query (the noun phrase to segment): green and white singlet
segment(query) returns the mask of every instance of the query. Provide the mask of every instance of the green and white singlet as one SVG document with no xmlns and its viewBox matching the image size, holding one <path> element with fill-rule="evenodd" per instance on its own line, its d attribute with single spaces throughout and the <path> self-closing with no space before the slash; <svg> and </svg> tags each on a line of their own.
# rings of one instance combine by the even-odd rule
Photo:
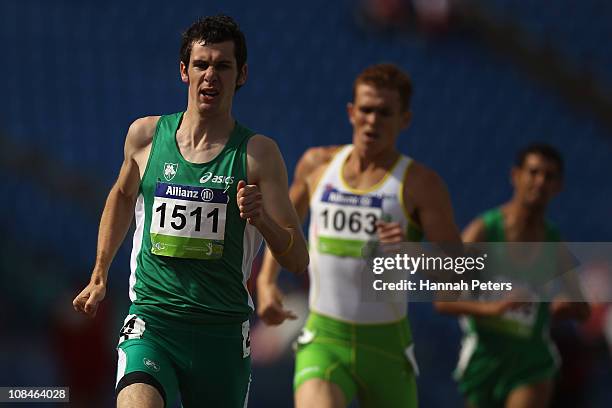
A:
<svg viewBox="0 0 612 408">
<path fill-rule="evenodd" d="M 142 178 L 135 210 L 136 226 L 131 260 L 130 295 L 133 304 L 120 332 L 118 347 L 117 394 L 132 383 L 146 383 L 156 388 L 167 406 L 172 406 L 180 391 L 182 406 L 186 408 L 205 406 L 243 407 L 247 404 L 250 380 L 250 354 L 249 317 L 254 307 L 246 286 L 252 262 L 262 242 L 260 232 L 240 218 L 236 200 L 236 185 L 239 180 L 247 180 L 246 152 L 248 141 L 254 132 L 236 123 L 224 148 L 212 161 L 200 164 L 190 163 L 183 158 L 176 143 L 176 133 L 182 118 L 182 113 L 159 117 L 147 165 Z"/>
<path fill-rule="evenodd" d="M 415 376 L 418 372 L 410 328 L 407 317 L 407 299 L 396 303 L 363 301 L 363 285 L 367 285 L 365 274 L 371 273 L 363 252 L 365 246 L 378 240 L 375 224 L 378 220 L 400 223 L 410 240 L 421 240 L 421 233 L 409 219 L 404 209 L 402 184 L 412 160 L 401 155 L 381 181 L 368 190 L 354 190 L 342 178 L 342 169 L 353 147 L 349 144 L 338 151 L 324 173 L 311 198 L 310 204 L 311 216 L 309 232 L 310 252 L 310 315 L 297 344 L 294 383 L 294 390 L 313 378 L 335 383 L 342 390 L 347 404 L 357 396 L 361 407 L 401 407 L 412 408 L 417 406 L 417 392 Z"/>
<path fill-rule="evenodd" d="M 311 220 L 309 230 L 310 254 L 310 266 L 309 271 L 311 288 L 309 296 L 310 311 L 351 323 L 362 324 L 395 322 L 405 317 L 407 312 L 407 300 L 397 303 L 371 302 L 362 302 L 362 275 L 367 267 L 361 251 L 368 242 L 377 241 L 375 223 L 379 220 L 398 222 L 406 232 L 409 241 L 417 241 L 421 239 L 420 229 L 408 218 L 403 201 L 403 181 L 412 160 L 405 156 L 400 156 L 394 166 L 378 184 L 367 190 L 356 190 L 347 185 L 342 176 L 342 168 L 352 150 L 352 145 L 347 145 L 339 150 L 322 176 L 310 200 Z"/>
<path fill-rule="evenodd" d="M 461 352 L 455 375 L 459 382 L 459 388 L 474 407 L 503 407 L 507 396 L 512 390 L 522 385 L 535 383 L 553 378 L 560 363 L 557 350 L 549 335 L 550 311 L 548 302 L 535 302 L 507 312 L 498 317 L 478 317 L 464 316 L 459 319 L 464 333 Z M 498 207 L 484 213 L 481 217 L 484 223 L 487 242 L 506 242 L 503 213 Z M 546 242 L 560 242 L 560 236 L 555 227 L 547 222 L 546 231 Z M 542 268 L 550 268 L 545 261 L 551 257 L 543 256 L 541 262 L 536 260 L 535 267 L 540 274 Z"/>
<path fill-rule="evenodd" d="M 545 302 L 530 303 L 518 309 L 506 311 L 501 317 L 464 317 L 462 324 L 467 335 L 473 335 L 503 337 L 507 339 L 518 339 L 548 341 L 548 329 L 550 317 L 549 308 L 549 303 Z M 485 228 L 486 242 L 506 242 L 503 215 L 499 208 L 494 209 L 486 212 L 482 216 Z M 558 242 L 560 238 L 559 233 L 553 225 L 546 223 L 546 242 Z M 549 268 L 545 263 L 536 263 L 534 268 Z"/>
<path fill-rule="evenodd" d="M 155 133 L 148 162 L 142 178 L 135 210 L 136 228 L 133 240 L 130 283 L 131 314 L 143 313 L 195 322 L 242 322 L 248 319 L 254 308 L 252 300 L 246 288 L 252 262 L 262 242 L 262 238 L 258 230 L 240 218 L 236 200 L 238 180 L 247 180 L 246 152 L 248 141 L 254 132 L 236 123 L 224 149 L 210 162 L 198 164 L 189 162 L 182 157 L 176 142 L 176 133 L 182 118 L 182 113 L 160 116 Z"/>
</svg>

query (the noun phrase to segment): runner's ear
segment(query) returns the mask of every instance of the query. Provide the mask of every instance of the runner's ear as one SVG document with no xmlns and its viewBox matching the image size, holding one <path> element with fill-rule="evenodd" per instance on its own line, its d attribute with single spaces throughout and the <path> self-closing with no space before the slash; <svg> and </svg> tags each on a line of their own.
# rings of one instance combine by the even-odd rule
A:
<svg viewBox="0 0 612 408">
<path fill-rule="evenodd" d="M 183 62 L 181 61 L 179 65 L 180 75 L 181 77 L 181 81 L 187 84 L 189 83 L 188 69 L 187 68 Z"/>
</svg>

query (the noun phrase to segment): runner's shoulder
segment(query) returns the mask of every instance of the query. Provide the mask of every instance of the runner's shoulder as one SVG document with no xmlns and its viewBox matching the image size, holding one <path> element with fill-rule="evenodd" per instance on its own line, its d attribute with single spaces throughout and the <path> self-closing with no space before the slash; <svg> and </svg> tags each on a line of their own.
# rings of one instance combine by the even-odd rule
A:
<svg viewBox="0 0 612 408">
<path fill-rule="evenodd" d="M 259 133 L 255 133 L 248 141 L 247 148 L 247 153 L 251 156 L 257 159 L 265 160 L 268 155 L 272 153 L 280 152 L 278 145 L 274 139 L 265 135 Z"/>
<path fill-rule="evenodd" d="M 300 159 L 297 166 L 296 173 L 298 172 L 306 176 L 329 164 L 335 155 L 343 146 L 333 145 L 331 146 L 320 146 L 312 147 L 306 150 Z"/>
<path fill-rule="evenodd" d="M 129 127 L 125 145 L 135 150 L 140 150 L 149 146 L 153 139 L 160 116 L 147 116 L 135 120 Z"/>
<path fill-rule="evenodd" d="M 486 241 L 486 226 L 484 220 L 482 216 L 479 216 L 474 219 L 466 226 L 462 232 L 462 241 L 467 243 L 476 242 L 482 242 Z"/>
<path fill-rule="evenodd" d="M 405 183 L 413 189 L 421 190 L 433 186 L 443 186 L 444 182 L 438 173 L 423 163 L 413 160 L 407 173 Z"/>
</svg>

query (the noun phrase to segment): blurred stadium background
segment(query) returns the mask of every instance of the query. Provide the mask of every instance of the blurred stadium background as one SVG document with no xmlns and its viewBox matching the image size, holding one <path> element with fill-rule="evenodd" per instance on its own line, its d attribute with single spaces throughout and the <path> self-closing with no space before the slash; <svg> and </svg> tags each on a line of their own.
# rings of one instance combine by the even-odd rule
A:
<svg viewBox="0 0 612 408">
<path fill-rule="evenodd" d="M 460 228 L 476 215 L 510 197 L 508 174 L 516 150 L 531 141 L 544 141 L 558 146 L 568 164 L 565 190 L 552 206 L 550 214 L 568 241 L 609 241 L 612 228 L 612 46 L 612 3 L 604 0 L 508 0 L 466 1 L 462 0 L 262 1 L 248 3 L 236 0 L 189 2 L 144 1 L 6 0 L 0 1 L 0 42 L 3 56 L 0 66 L 0 166 L 3 176 L 0 191 L 0 233 L 3 237 L 0 256 L 0 386 L 70 385 L 73 407 L 113 407 L 116 337 L 127 308 L 129 238 L 119 253 L 110 272 L 109 293 L 96 322 L 86 322 L 73 313 L 70 300 L 87 281 L 94 261 L 99 214 L 122 160 L 123 139 L 130 123 L 139 116 L 176 112 L 186 107 L 186 92 L 177 72 L 180 34 L 197 16 L 224 13 L 234 16 L 246 34 L 249 51 L 249 80 L 235 100 L 234 114 L 242 123 L 278 140 L 290 173 L 304 150 L 313 145 L 348 143 L 352 134 L 345 112 L 354 77 L 368 64 L 393 61 L 411 73 L 414 83 L 413 124 L 400 140 L 401 150 L 437 170 L 448 183 Z M 605 336 L 607 318 L 609 336 L 612 316 L 602 304 L 587 325 L 563 324 L 554 329 L 565 359 L 555 407 L 612 407 L 610 348 Z M 459 329 L 454 319 L 436 315 L 428 304 L 412 304 L 410 312 L 422 374 L 418 381 L 422 407 L 459 407 L 463 404 L 451 376 L 459 348 Z M 288 344 L 293 333 L 291 327 L 271 332 L 256 328 L 250 407 L 292 407 L 291 390 L 292 361 Z M 284 275 L 281 283 L 301 313 L 306 282 Z"/>
</svg>

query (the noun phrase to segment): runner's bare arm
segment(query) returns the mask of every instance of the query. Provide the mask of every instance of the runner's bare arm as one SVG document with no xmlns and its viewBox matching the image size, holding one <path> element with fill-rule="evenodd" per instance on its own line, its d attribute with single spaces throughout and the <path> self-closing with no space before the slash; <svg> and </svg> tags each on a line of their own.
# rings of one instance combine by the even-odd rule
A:
<svg viewBox="0 0 612 408">
<path fill-rule="evenodd" d="M 104 298 L 109 267 L 130 226 L 132 219 L 140 182 L 141 168 L 147 159 L 144 154 L 150 147 L 158 117 L 146 117 L 134 121 L 128 131 L 124 147 L 124 159 L 120 169 L 119 175 L 107 198 L 99 226 L 97 252 L 95 264 L 89 283 L 73 301 L 74 309 L 94 318 L 99 303 Z"/>
<path fill-rule="evenodd" d="M 307 150 L 300 159 L 296 167 L 292 184 L 289 191 L 290 200 L 295 208 L 301 224 L 305 221 L 309 208 L 310 197 L 312 193 L 311 189 L 316 183 L 316 179 L 322 172 L 333 156 L 338 146 L 314 147 Z M 293 319 L 297 317 L 292 311 L 284 309 L 282 303 L 282 295 L 276 284 L 277 278 L 280 271 L 280 266 L 269 249 L 266 249 L 262 265 L 257 280 L 257 308 L 258 314 L 266 324 L 275 325 L 282 323 L 286 318 Z"/>
<path fill-rule="evenodd" d="M 487 316 L 498 316 L 511 309 L 516 308 L 524 304 L 523 302 L 515 302 L 510 299 L 509 300 L 493 301 L 489 302 L 469 301 L 437 302 L 433 303 L 438 312 L 446 314 L 458 315 Z M 462 232 L 462 238 L 464 243 L 479 242 L 485 241 L 486 237 L 484 223 L 480 217 L 473 220 Z"/>
<path fill-rule="evenodd" d="M 311 179 L 320 176 L 321 171 L 329 162 L 338 148 L 337 146 L 327 146 L 325 147 L 314 147 L 307 150 L 299 160 L 294 173 L 294 178 L 291 186 L 289 190 L 289 195 L 291 202 L 296 210 L 301 225 L 303 224 L 308 214 L 310 197 L 312 193 L 311 185 L 317 181 Z M 266 249 L 262 267 L 259 276 L 260 283 L 270 283 L 275 282 L 280 268 L 269 249 Z"/>
<path fill-rule="evenodd" d="M 455 223 L 450 196 L 445 184 L 436 172 L 419 163 L 413 163 L 405 181 L 404 202 L 413 204 L 414 211 L 427 240 L 434 243 L 461 243 L 459 231 Z"/>
<path fill-rule="evenodd" d="M 435 244 L 451 244 L 441 250 L 450 251 L 456 255 L 462 252 L 461 245 L 461 237 L 454 218 L 450 196 L 445 184 L 437 173 L 420 163 L 414 162 L 406 175 L 404 194 L 404 200 L 412 209 L 413 216 L 419 223 L 428 241 Z M 454 302 L 448 302 L 456 298 L 461 294 L 456 291 L 441 291 L 436 294 L 437 299 L 446 299 L 441 302 L 433 302 L 443 308 Z M 444 279 L 449 282 L 459 277 L 450 275 Z"/>
<path fill-rule="evenodd" d="M 307 267 L 309 260 L 306 244 L 296 212 L 289 199 L 287 172 L 284 161 L 276 143 L 271 139 L 262 135 L 255 135 L 249 141 L 247 148 L 248 178 L 248 186 L 242 180 L 238 187 L 238 203 L 242 218 L 246 219 L 260 231 L 278 262 L 288 270 L 298 273 L 303 272 Z"/>
<path fill-rule="evenodd" d="M 469 243 L 482 242 L 486 241 L 486 231 L 484 221 L 479 216 L 469 224 L 465 228 L 462 233 L 462 239 L 464 243 Z"/>
</svg>

